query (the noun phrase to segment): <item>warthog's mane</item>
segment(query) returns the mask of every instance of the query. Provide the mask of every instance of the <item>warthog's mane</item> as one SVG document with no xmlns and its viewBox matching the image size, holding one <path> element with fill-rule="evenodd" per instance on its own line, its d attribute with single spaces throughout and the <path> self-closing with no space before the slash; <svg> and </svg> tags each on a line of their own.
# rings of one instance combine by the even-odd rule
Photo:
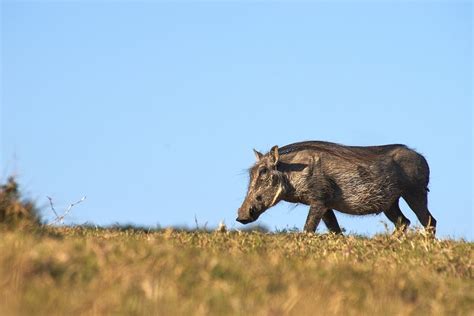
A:
<svg viewBox="0 0 474 316">
<path fill-rule="evenodd" d="M 382 155 L 394 149 L 402 147 L 406 148 L 406 146 L 402 144 L 395 144 L 376 146 L 347 146 L 335 143 L 320 141 L 305 141 L 287 145 L 279 148 L 279 154 L 283 155 L 305 150 L 312 150 L 326 153 L 350 160 L 359 160 L 366 161 L 375 158 L 380 155 Z"/>
</svg>

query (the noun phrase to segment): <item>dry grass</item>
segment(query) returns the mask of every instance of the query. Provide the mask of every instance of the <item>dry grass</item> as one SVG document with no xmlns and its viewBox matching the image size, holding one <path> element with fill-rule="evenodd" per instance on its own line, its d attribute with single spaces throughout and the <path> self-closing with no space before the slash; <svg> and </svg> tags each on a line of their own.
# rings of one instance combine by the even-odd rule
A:
<svg viewBox="0 0 474 316">
<path fill-rule="evenodd" d="M 400 237 L 380 235 L 370 239 L 353 236 L 314 235 L 299 233 L 222 232 L 182 231 L 168 229 L 156 231 L 111 228 L 99 229 L 87 227 L 59 228 L 48 227 L 26 232 L 6 230 L 0 231 L 0 314 L 65 314 L 200 315 L 248 314 L 267 315 L 341 315 L 472 315 L 474 310 L 473 243 L 449 240 L 435 240 L 418 233 Z"/>
<path fill-rule="evenodd" d="M 14 178 L 10 178 L 5 185 L 0 186 L 0 315 L 67 315 L 71 314 L 182 315 L 216 315 L 239 314 L 274 315 L 304 315 L 309 314 L 342 315 L 474 315 L 473 243 L 460 240 L 435 240 L 429 235 L 413 231 L 401 236 L 379 235 L 373 238 L 350 236 L 319 235 L 291 232 L 267 233 L 263 231 L 231 232 L 222 227 L 217 232 L 173 230 L 149 230 L 130 227 L 101 228 L 83 227 L 54 227 L 41 224 L 34 204 L 23 199 Z"/>
</svg>

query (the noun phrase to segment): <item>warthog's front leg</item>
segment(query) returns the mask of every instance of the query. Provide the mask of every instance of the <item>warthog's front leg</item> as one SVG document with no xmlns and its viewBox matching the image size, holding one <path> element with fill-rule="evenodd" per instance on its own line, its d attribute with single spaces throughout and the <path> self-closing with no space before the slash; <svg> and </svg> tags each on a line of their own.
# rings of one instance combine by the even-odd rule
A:
<svg viewBox="0 0 474 316">
<path fill-rule="evenodd" d="M 342 231 L 339 225 L 336 217 L 333 210 L 329 208 L 323 216 L 322 219 L 329 231 L 330 232 L 337 234 L 342 234 Z"/>
<path fill-rule="evenodd" d="M 328 210 L 328 209 L 320 205 L 311 205 L 310 208 L 306 221 L 304 228 L 305 233 L 306 232 L 315 232 L 317 227 L 318 226 L 320 221 Z"/>
</svg>

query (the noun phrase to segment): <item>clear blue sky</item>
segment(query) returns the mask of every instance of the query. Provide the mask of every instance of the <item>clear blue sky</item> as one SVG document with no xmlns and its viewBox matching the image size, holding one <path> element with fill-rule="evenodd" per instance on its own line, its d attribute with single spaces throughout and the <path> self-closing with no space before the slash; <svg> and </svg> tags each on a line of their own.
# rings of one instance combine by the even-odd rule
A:
<svg viewBox="0 0 474 316">
<path fill-rule="evenodd" d="M 222 219 L 229 227 L 242 228 L 234 219 L 245 194 L 248 180 L 245 171 L 254 161 L 252 147 L 266 152 L 273 144 L 283 145 L 300 140 L 324 140 L 356 145 L 404 143 L 424 154 L 431 165 L 430 210 L 438 220 L 439 235 L 473 239 L 472 96 L 472 4 L 468 2 L 405 2 L 401 4 L 368 2 L 282 3 L 259 2 L 149 3 L 134 4 L 125 2 L 94 4 L 87 1 L 22 3 L 3 0 L 1 8 L 2 79 L 1 118 L 1 178 L 15 171 L 27 193 L 43 206 L 47 205 L 46 195 L 53 196 L 58 208 L 87 195 L 87 200 L 73 210 L 69 223 L 93 222 L 97 224 L 130 223 L 154 226 L 187 225 L 193 228 L 195 215 L 200 224 L 217 225 Z M 282 203 L 264 214 L 258 221 L 270 228 L 303 227 L 308 207 Z M 385 216 L 352 217 L 338 213 L 339 223 L 349 231 L 366 234 L 384 231 Z M 419 224 L 413 212 L 403 203 L 403 211 L 415 224 Z"/>
</svg>

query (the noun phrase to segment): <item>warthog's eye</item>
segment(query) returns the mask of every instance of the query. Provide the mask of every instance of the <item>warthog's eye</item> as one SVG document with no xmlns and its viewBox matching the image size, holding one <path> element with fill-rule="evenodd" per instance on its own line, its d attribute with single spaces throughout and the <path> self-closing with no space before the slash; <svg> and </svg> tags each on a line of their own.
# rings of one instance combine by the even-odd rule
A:
<svg viewBox="0 0 474 316">
<path fill-rule="evenodd" d="M 261 176 L 266 175 L 268 171 L 268 169 L 266 168 L 262 168 L 261 170 L 260 168 L 259 175 Z"/>
<path fill-rule="evenodd" d="M 262 202 L 262 197 L 263 196 L 260 195 L 256 196 L 256 200 L 260 202 L 261 200 Z"/>
</svg>

